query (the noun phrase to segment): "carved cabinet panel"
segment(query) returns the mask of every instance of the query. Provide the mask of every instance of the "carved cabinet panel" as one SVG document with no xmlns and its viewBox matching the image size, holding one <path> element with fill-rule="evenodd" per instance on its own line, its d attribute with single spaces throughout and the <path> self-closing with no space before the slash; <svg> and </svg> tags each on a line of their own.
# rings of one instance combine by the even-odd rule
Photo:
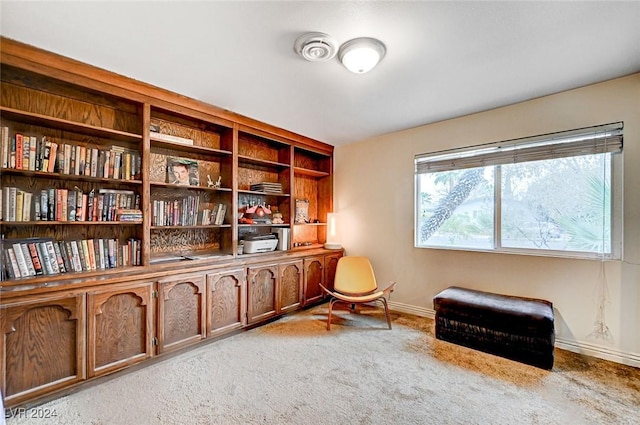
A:
<svg viewBox="0 0 640 425">
<path fill-rule="evenodd" d="M 253 323 L 261 321 L 274 316 L 277 314 L 277 297 L 278 275 L 278 264 L 271 264 L 269 265 L 262 265 L 249 267 L 247 279 L 248 285 L 248 322 Z"/>
<path fill-rule="evenodd" d="M 153 307 L 152 302 L 153 282 L 143 282 L 138 284 L 118 285 L 103 289 L 92 290 L 87 293 L 88 319 L 87 369 L 89 377 L 105 374 L 149 358 L 152 354 L 153 319 Z"/>
<path fill-rule="evenodd" d="M 284 313 L 300 307 L 302 300 L 303 260 L 297 260 L 279 264 L 279 294 L 278 313 Z"/>
<path fill-rule="evenodd" d="M 304 305 L 308 305 L 320 301 L 324 298 L 324 292 L 320 286 L 321 283 L 324 284 L 324 256 L 316 256 L 312 257 L 308 257 L 304 258 Z"/>
<path fill-rule="evenodd" d="M 325 287 L 330 290 L 333 290 L 334 288 L 335 275 L 338 261 L 342 256 L 342 252 L 338 252 L 340 253 L 330 254 L 325 256 L 325 273 L 324 277 Z"/>
<path fill-rule="evenodd" d="M 205 337 L 206 328 L 205 324 L 206 298 L 206 288 L 205 275 L 201 273 L 196 273 L 167 277 L 158 281 L 157 316 L 157 323 L 158 353 L 168 352 L 199 341 Z"/>
<path fill-rule="evenodd" d="M 22 300 L 18 299 L 0 306 L 0 325 L 2 329 L 2 339 L 0 343 L 0 377 L 5 406 L 10 406 L 45 393 L 68 386 L 84 379 L 84 362 L 85 300 L 83 294 L 67 293 L 44 299 L 33 300 L 26 299 Z"/>
<path fill-rule="evenodd" d="M 246 324 L 246 273 L 245 269 L 233 269 L 214 273 L 207 274 L 207 336 L 217 336 L 232 330 L 240 328 Z"/>
</svg>

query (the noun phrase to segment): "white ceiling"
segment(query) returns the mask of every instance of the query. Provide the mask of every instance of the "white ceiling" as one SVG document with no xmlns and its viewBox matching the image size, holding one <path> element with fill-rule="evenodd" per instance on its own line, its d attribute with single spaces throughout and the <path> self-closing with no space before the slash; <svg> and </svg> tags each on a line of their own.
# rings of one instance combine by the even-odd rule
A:
<svg viewBox="0 0 640 425">
<path fill-rule="evenodd" d="M 21 41 L 263 121 L 337 146 L 370 137 L 526 100 L 640 71 L 640 2 L 404 2 L 324 1 L 254 2 L 184 1 L 38 2 L 1 0 L 0 34 Z M 349 73 L 336 59 L 322 63 L 306 62 L 293 52 L 293 43 L 300 34 L 311 31 L 327 32 L 340 43 L 362 35 L 376 37 L 387 45 L 387 55 L 377 68 L 363 76 Z"/>
</svg>

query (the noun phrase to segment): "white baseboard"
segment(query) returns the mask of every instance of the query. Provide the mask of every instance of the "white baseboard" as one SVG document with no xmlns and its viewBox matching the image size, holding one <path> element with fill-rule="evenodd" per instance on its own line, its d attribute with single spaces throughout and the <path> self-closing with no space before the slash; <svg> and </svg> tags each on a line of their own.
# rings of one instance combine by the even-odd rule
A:
<svg viewBox="0 0 640 425">
<path fill-rule="evenodd" d="M 640 368 L 640 355 L 633 353 L 620 351 L 610 348 L 578 341 L 569 340 L 564 338 L 556 337 L 555 342 L 555 347 L 566 350 L 630 366 Z M 390 310 L 433 319 L 435 316 L 435 311 L 429 308 L 416 306 L 392 301 L 388 301 Z"/>
<path fill-rule="evenodd" d="M 555 344 L 556 347 L 569 351 L 619 363 L 635 367 L 640 368 L 640 355 L 628 352 L 625 352 L 602 346 L 581 342 L 569 340 L 562 338 L 556 337 Z"/>
<path fill-rule="evenodd" d="M 433 319 L 435 316 L 435 311 L 431 309 L 424 307 L 420 307 L 402 303 L 392 301 L 388 301 L 388 303 L 390 310 L 404 313 L 411 314 L 421 317 L 425 317 Z"/>
</svg>

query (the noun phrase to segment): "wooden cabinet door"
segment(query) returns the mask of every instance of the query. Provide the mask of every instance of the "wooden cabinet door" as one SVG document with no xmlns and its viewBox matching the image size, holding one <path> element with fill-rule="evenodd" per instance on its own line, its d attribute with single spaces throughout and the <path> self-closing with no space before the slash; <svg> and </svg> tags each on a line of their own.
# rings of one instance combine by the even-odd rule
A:
<svg viewBox="0 0 640 425">
<path fill-rule="evenodd" d="M 195 273 L 168 277 L 158 280 L 157 321 L 158 354 L 174 350 L 199 341 L 205 337 L 206 328 L 205 324 L 206 290 L 205 276 L 201 273 Z"/>
<path fill-rule="evenodd" d="M 324 256 L 315 256 L 304 258 L 304 306 L 323 300 L 324 296 L 324 292 L 320 286 L 320 282 L 324 284 Z"/>
<path fill-rule="evenodd" d="M 324 277 L 325 287 L 330 290 L 333 290 L 334 288 L 335 275 L 337 267 L 337 263 L 342 256 L 342 252 L 338 253 L 325 255 L 325 262 Z"/>
<path fill-rule="evenodd" d="M 18 404 L 26 400 L 70 385 L 85 379 L 84 366 L 85 301 L 84 294 L 66 293 L 53 296 L 19 299 L 0 305 L 0 325 L 2 329 L 2 337 L 0 343 L 0 374 L 2 395 L 6 407 Z"/>
<path fill-rule="evenodd" d="M 284 313 L 299 308 L 302 302 L 303 263 L 302 259 L 279 264 L 279 279 L 280 283 L 279 288 L 279 294 L 278 313 Z"/>
<path fill-rule="evenodd" d="M 278 264 L 265 265 L 253 266 L 248 268 L 248 323 L 254 323 L 265 320 L 277 314 L 277 297 L 278 275 Z"/>
<path fill-rule="evenodd" d="M 98 289 L 87 292 L 88 320 L 87 370 L 89 377 L 105 374 L 122 368 L 149 358 L 152 354 L 153 320 L 153 309 L 152 302 L 153 282 L 138 283 L 122 285 L 116 285 L 103 289 Z"/>
<path fill-rule="evenodd" d="M 246 273 L 245 269 L 235 269 L 212 273 L 207 273 L 207 336 L 211 337 L 220 335 L 235 329 L 243 327 L 246 323 Z"/>
</svg>

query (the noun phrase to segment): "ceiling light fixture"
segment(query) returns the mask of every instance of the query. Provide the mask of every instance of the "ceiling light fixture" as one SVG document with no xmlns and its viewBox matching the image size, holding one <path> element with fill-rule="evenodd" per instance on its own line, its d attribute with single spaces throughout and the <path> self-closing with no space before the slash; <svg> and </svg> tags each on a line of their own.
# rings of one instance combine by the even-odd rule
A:
<svg viewBox="0 0 640 425">
<path fill-rule="evenodd" d="M 327 34 L 319 32 L 309 32 L 311 33 L 306 33 L 297 38 L 294 44 L 294 49 L 296 53 L 308 61 L 315 62 L 321 62 L 330 60 L 336 55 L 337 49 L 337 43 L 332 37 Z"/>
<path fill-rule="evenodd" d="M 344 43 L 340 48 L 338 52 L 339 59 L 345 67 L 353 73 L 362 74 L 367 72 L 374 68 L 382 59 L 386 53 L 386 48 L 384 44 L 376 39 L 367 37 L 363 37 L 350 40 Z"/>
</svg>

